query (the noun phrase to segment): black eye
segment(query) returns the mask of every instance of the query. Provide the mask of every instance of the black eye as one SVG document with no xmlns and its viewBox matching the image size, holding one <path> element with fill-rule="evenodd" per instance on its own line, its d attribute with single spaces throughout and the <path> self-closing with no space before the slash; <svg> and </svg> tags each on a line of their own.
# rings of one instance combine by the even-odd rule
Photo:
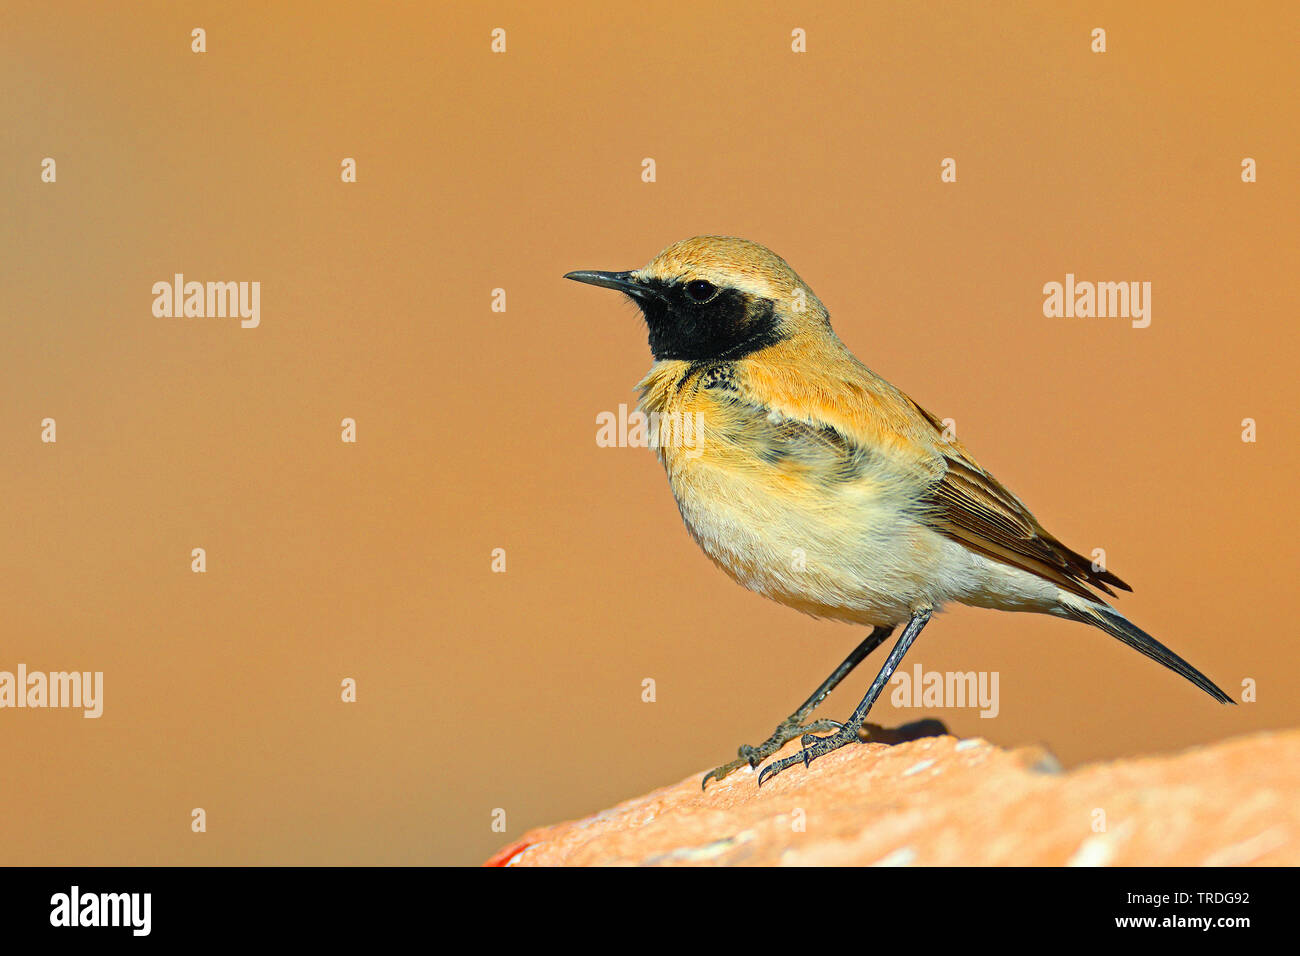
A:
<svg viewBox="0 0 1300 956">
<path fill-rule="evenodd" d="M 685 287 L 688 297 L 696 303 L 702 303 L 713 297 L 717 290 L 713 284 L 705 280 L 694 280 L 687 283 Z"/>
</svg>

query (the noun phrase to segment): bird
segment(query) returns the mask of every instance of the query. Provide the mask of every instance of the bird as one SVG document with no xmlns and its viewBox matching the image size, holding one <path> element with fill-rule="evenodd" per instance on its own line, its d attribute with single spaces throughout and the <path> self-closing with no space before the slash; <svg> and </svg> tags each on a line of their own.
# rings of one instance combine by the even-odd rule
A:
<svg viewBox="0 0 1300 956">
<path fill-rule="evenodd" d="M 563 278 L 621 292 L 640 308 L 654 364 L 639 384 L 639 409 L 652 423 L 649 442 L 661 461 L 685 527 L 709 558 L 740 585 L 798 611 L 871 629 L 851 653 L 762 744 L 740 746 L 737 758 L 705 774 L 702 788 L 746 765 L 756 769 L 796 737 L 800 751 L 761 768 L 757 785 L 860 739 L 862 723 L 905 654 L 935 613 L 952 603 L 1005 611 L 1036 612 L 1092 625 L 1183 677 L 1221 703 L 1234 702 L 1206 676 L 1126 618 L 1105 599 L 1132 588 L 1116 575 L 1064 545 L 1042 526 L 1020 499 L 984 469 L 938 418 L 862 363 L 834 333 L 826 307 L 786 261 L 757 242 L 726 236 L 699 236 L 670 244 L 640 270 L 571 272 Z M 809 717 L 856 666 L 901 627 L 900 635 L 863 699 L 845 722 Z"/>
</svg>

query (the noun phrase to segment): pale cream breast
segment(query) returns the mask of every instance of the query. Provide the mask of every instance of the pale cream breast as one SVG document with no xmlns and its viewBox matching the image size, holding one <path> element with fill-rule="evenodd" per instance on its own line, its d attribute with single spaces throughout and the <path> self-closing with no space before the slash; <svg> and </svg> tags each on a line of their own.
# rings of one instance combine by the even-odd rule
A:
<svg viewBox="0 0 1300 956">
<path fill-rule="evenodd" d="M 909 517 L 908 486 L 883 463 L 860 462 L 862 472 L 845 481 L 827 473 L 838 467 L 835 448 L 777 446 L 751 422 L 741 421 L 720 397 L 690 384 L 680 387 L 684 368 L 653 372 L 641 409 L 669 425 L 656 449 L 686 525 L 705 553 L 739 583 L 768 597 L 811 614 L 869 624 L 894 623 L 907 619 L 916 606 L 933 606 L 941 597 L 930 584 L 943 578 L 941 564 L 948 554 L 941 538 Z M 685 444 L 672 424 L 691 420 L 694 444 Z M 779 430 L 779 417 L 774 413 L 766 424 Z"/>
</svg>

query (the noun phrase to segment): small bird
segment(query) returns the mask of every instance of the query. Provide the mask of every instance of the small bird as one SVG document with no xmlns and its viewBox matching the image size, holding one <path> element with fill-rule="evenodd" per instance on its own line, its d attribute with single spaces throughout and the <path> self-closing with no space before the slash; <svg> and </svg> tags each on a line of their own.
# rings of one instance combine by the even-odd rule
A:
<svg viewBox="0 0 1300 956">
<path fill-rule="evenodd" d="M 621 291 L 636 303 L 645 319 L 654 365 L 640 383 L 640 409 L 652 421 L 651 437 L 685 524 L 706 555 L 742 586 L 802 612 L 870 627 L 870 633 L 794 713 L 758 746 L 741 746 L 738 758 L 704 775 L 702 786 L 747 764 L 755 769 L 796 736 L 801 738 L 801 752 L 764 767 L 757 783 L 858 740 L 863 721 L 903 657 L 934 613 L 950 602 L 1001 610 L 1045 613 L 1095 626 L 1187 679 L 1220 702 L 1231 699 L 1202 673 L 1132 623 L 1097 595 L 1132 589 L 1118 577 L 1065 546 L 1043 528 L 1021 501 L 983 468 L 934 416 L 860 362 L 833 332 L 825 306 L 784 260 L 757 243 L 738 238 L 703 236 L 672 243 L 640 270 L 618 272 L 574 271 L 564 278 Z M 808 720 L 815 708 L 871 652 L 901 626 L 902 633 L 863 699 L 847 721 Z"/>
</svg>

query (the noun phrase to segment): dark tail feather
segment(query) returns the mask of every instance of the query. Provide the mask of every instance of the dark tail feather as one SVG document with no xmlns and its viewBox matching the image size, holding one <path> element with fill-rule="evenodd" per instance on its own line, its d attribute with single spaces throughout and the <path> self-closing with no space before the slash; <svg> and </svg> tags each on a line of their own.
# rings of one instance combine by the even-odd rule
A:
<svg viewBox="0 0 1300 956">
<path fill-rule="evenodd" d="M 1071 617 L 1082 622 L 1098 627 L 1127 645 L 1185 678 L 1222 703 L 1235 703 L 1213 682 L 1194 667 L 1117 612 L 1105 605 L 1096 604 L 1085 606 L 1070 606 L 1067 611 Z"/>
</svg>

